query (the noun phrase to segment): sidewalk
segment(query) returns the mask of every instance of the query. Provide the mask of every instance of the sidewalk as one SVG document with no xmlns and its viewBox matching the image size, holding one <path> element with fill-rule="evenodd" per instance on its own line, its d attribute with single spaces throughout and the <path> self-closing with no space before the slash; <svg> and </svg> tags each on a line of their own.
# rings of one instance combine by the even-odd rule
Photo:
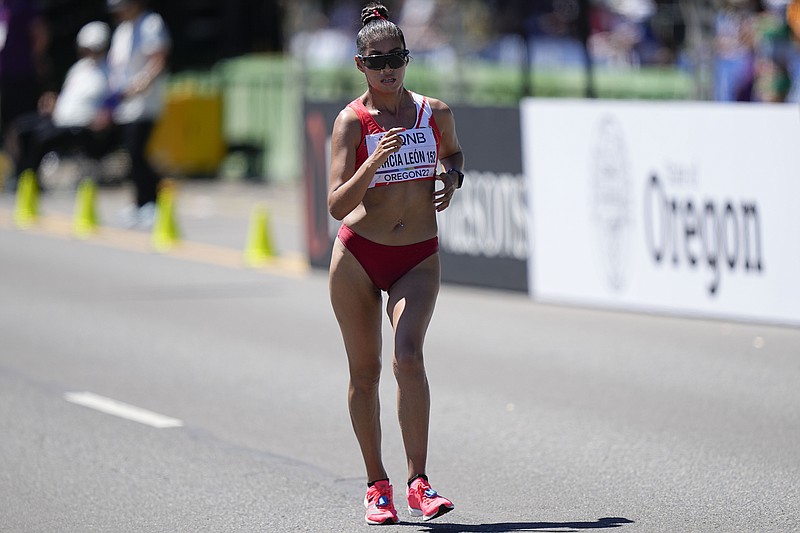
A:
<svg viewBox="0 0 800 533">
<path fill-rule="evenodd" d="M 304 209 L 301 184 L 274 184 L 238 181 L 184 179 L 176 181 L 177 191 L 175 207 L 181 242 L 201 243 L 243 252 L 246 247 L 251 215 L 256 206 L 265 206 L 267 210 L 270 233 L 277 255 L 285 255 L 306 257 L 303 224 Z M 128 183 L 120 185 L 98 187 L 96 207 L 102 228 L 122 230 L 120 212 L 131 203 L 133 195 L 132 186 Z M 77 193 L 73 190 L 61 189 L 42 194 L 39 199 L 39 213 L 42 218 L 52 217 L 67 220 L 73 220 Z M 14 213 L 15 195 L 3 192 L 0 196 L 0 210 L 8 214 Z M 130 230 L 131 233 L 150 234 L 143 230 Z"/>
</svg>

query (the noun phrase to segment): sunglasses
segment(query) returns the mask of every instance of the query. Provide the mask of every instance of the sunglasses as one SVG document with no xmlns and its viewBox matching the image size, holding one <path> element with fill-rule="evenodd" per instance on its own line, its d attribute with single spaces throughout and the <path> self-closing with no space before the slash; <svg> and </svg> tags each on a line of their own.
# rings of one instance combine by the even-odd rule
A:
<svg viewBox="0 0 800 533">
<path fill-rule="evenodd" d="M 409 60 L 409 50 L 401 50 L 403 51 L 386 54 L 364 56 L 360 55 L 358 56 L 365 67 L 371 70 L 383 70 L 387 65 L 392 69 L 398 69 L 406 65 Z"/>
</svg>

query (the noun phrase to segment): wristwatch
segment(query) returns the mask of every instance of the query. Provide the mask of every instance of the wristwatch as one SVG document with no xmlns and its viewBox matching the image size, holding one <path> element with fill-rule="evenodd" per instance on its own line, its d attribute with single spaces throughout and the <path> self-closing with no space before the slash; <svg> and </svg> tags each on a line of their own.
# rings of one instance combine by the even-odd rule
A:
<svg viewBox="0 0 800 533">
<path fill-rule="evenodd" d="M 460 189 L 462 187 L 464 179 L 464 173 L 457 169 L 453 168 L 452 168 L 446 172 L 449 173 L 455 172 L 458 178 L 457 181 L 456 188 Z"/>
</svg>

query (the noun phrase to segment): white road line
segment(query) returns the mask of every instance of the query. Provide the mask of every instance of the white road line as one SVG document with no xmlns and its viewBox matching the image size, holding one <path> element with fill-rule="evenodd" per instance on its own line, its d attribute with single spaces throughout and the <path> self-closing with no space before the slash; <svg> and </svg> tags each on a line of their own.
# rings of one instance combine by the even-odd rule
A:
<svg viewBox="0 0 800 533">
<path fill-rule="evenodd" d="M 166 428 L 179 427 L 183 426 L 183 421 L 169 417 L 89 392 L 68 392 L 63 395 L 66 401 L 118 417 L 161 429 Z"/>
</svg>

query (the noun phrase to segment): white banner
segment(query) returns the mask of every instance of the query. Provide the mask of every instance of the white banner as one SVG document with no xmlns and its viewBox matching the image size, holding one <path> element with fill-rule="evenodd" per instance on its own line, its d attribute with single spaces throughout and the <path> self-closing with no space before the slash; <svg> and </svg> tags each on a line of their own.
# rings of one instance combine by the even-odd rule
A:
<svg viewBox="0 0 800 533">
<path fill-rule="evenodd" d="M 793 105 L 729 104 L 527 99 L 522 104 L 523 165 L 528 182 L 529 228 L 529 288 L 537 300 L 800 325 L 800 109 Z"/>
</svg>

